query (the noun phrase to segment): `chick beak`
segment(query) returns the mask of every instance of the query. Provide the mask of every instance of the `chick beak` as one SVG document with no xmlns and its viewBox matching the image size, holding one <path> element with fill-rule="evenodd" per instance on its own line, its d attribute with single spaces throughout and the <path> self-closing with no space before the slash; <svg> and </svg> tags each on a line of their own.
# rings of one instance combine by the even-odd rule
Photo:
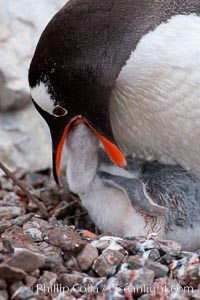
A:
<svg viewBox="0 0 200 300">
<path fill-rule="evenodd" d="M 54 178 L 57 184 L 61 185 L 59 180 L 60 176 L 60 170 L 62 154 L 64 143 L 67 138 L 67 136 L 71 127 L 77 126 L 78 124 L 83 123 L 87 125 L 96 135 L 99 138 L 103 145 L 107 154 L 113 163 L 120 167 L 121 167 L 127 170 L 127 165 L 126 160 L 124 156 L 117 146 L 112 143 L 102 135 L 97 132 L 85 118 L 79 115 L 75 117 L 66 125 L 66 126 L 63 131 L 62 135 L 58 142 L 54 143 L 54 140 L 52 136 L 53 146 L 53 172 Z"/>
</svg>

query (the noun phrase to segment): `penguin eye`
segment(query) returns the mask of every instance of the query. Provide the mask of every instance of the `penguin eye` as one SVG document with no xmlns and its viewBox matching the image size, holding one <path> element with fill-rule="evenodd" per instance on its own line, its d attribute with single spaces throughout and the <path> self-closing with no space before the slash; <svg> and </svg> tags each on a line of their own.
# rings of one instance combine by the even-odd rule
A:
<svg viewBox="0 0 200 300">
<path fill-rule="evenodd" d="M 68 112 L 66 109 L 58 105 L 56 105 L 53 110 L 52 112 L 54 116 L 59 117 L 66 115 Z"/>
</svg>

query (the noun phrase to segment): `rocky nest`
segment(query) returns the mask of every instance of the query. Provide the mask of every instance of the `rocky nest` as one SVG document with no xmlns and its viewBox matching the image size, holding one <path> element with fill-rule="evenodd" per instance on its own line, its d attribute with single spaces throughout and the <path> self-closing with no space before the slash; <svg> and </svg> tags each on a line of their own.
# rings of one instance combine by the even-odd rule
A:
<svg viewBox="0 0 200 300">
<path fill-rule="evenodd" d="M 15 300 L 34 299 L 64 299 L 138 299 L 142 300 L 155 299 L 175 299 L 179 300 L 190 299 L 200 299 L 200 252 L 182 252 L 178 243 L 170 241 L 159 241 L 155 236 L 123 238 L 113 236 L 112 233 L 100 233 L 91 221 L 87 213 L 82 207 L 78 198 L 74 195 L 69 194 L 67 190 L 58 189 L 50 179 L 48 172 L 26 174 L 21 180 L 37 199 L 38 203 L 31 200 L 18 186 L 13 184 L 7 177 L 0 177 L 0 300 L 11 299 Z"/>
</svg>

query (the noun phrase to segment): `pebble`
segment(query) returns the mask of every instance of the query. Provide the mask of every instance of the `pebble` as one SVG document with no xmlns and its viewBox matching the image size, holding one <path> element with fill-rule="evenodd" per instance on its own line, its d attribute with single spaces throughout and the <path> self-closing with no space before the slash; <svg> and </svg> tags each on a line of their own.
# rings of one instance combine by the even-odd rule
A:
<svg viewBox="0 0 200 300">
<path fill-rule="evenodd" d="M 95 246 L 98 250 L 102 252 L 104 250 L 110 245 L 110 241 L 108 240 L 104 240 L 98 239 L 100 240 L 95 240 L 91 242 L 91 245 Z"/>
<path fill-rule="evenodd" d="M 24 286 L 23 281 L 22 283 L 22 279 L 21 281 L 15 281 L 11 283 L 9 291 L 12 296 L 19 288 Z"/>
<path fill-rule="evenodd" d="M 124 270 L 120 271 L 117 275 L 118 281 L 119 279 L 119 284 L 124 286 L 127 287 L 126 291 L 126 293 L 127 298 L 130 294 L 130 292 L 135 296 L 139 296 L 145 293 L 146 293 L 146 288 L 152 286 L 155 275 L 154 271 L 150 270 L 145 267 L 144 268 L 132 271 L 133 270 Z"/>
<path fill-rule="evenodd" d="M 181 285 L 186 286 L 191 286 L 194 288 L 198 288 L 199 282 L 200 284 L 200 264 L 188 265 L 187 264 L 183 265 L 175 270 L 174 273 L 178 280 Z"/>
<path fill-rule="evenodd" d="M 144 259 L 144 258 L 138 255 L 134 255 L 136 256 L 129 256 L 128 260 L 127 261 L 129 268 L 133 270 L 139 269 L 145 267 L 154 271 L 155 273 L 155 278 L 161 277 L 165 277 L 168 273 L 169 272 L 169 268 L 167 266 L 163 265 L 158 262 L 148 259 Z"/>
<path fill-rule="evenodd" d="M 51 226 L 47 221 L 40 218 L 33 217 L 30 221 L 25 224 L 24 223 L 23 229 L 26 230 L 33 228 L 40 230 L 43 234 L 47 234 L 48 230 Z"/>
<path fill-rule="evenodd" d="M 12 296 L 12 299 L 15 300 L 24 300 L 32 298 L 34 296 L 34 292 L 31 289 L 31 288 L 24 286 L 18 288 Z"/>
<path fill-rule="evenodd" d="M 83 280 L 83 275 L 80 273 L 77 272 L 70 274 L 71 273 L 67 274 L 69 273 L 64 273 L 59 276 L 58 281 L 61 285 L 66 286 L 70 288 L 74 286 L 76 284 L 81 284 Z"/>
<path fill-rule="evenodd" d="M 14 254 L 11 258 L 6 261 L 6 264 L 12 267 L 18 268 L 28 273 L 32 273 L 32 272 L 41 267 L 45 264 L 45 258 L 43 255 L 36 253 L 30 251 L 26 249 L 16 249 Z"/>
<path fill-rule="evenodd" d="M 0 235 L 2 233 L 7 229 L 11 227 L 12 225 L 10 220 L 2 220 L 4 221 L 0 221 Z"/>
<path fill-rule="evenodd" d="M 118 242 L 121 246 L 131 254 L 136 254 L 139 250 L 141 246 L 140 242 L 134 238 L 135 239 L 125 239 Z"/>
<path fill-rule="evenodd" d="M 24 234 L 22 227 L 13 225 L 11 229 L 5 231 L 1 236 L 4 242 L 5 241 L 9 242 L 12 246 L 14 248 L 26 248 L 34 252 L 35 251 L 37 252 L 38 247 L 30 237 Z"/>
<path fill-rule="evenodd" d="M 57 276 L 58 278 L 57 274 L 47 271 L 44 271 L 42 276 L 41 276 L 37 282 L 37 284 L 42 286 L 45 287 L 50 287 L 54 286 L 57 280 Z"/>
<path fill-rule="evenodd" d="M 0 280 L 0 290 L 8 288 L 7 287 L 7 285 L 5 280 L 1 279 Z"/>
<path fill-rule="evenodd" d="M 98 257 L 94 263 L 93 268 L 96 273 L 100 276 L 111 276 L 115 274 L 117 266 L 121 263 L 124 257 L 124 255 L 120 253 L 121 252 L 115 250 L 107 249 L 108 250 L 104 250 L 104 252 Z"/>
<path fill-rule="evenodd" d="M 12 225 L 21 226 L 30 220 L 34 215 L 33 213 L 30 213 L 26 214 L 22 216 L 20 216 L 16 218 L 11 220 L 11 223 Z"/>
<path fill-rule="evenodd" d="M 0 186 L 2 190 L 7 191 L 12 191 L 13 189 L 13 185 L 11 181 L 4 177 L 1 177 L 0 180 Z"/>
<path fill-rule="evenodd" d="M 195 300 L 199 300 L 200 298 L 200 289 L 196 290 L 195 290 L 191 293 L 190 294 L 190 295 L 193 300 L 197 299 Z"/>
<path fill-rule="evenodd" d="M 1 190 L 0 188 L 0 199 L 2 200 L 5 196 L 7 192 L 5 190 Z M 1 183 L 0 181 L 0 185 L 1 187 Z"/>
<path fill-rule="evenodd" d="M 159 250 L 157 249 L 153 249 L 146 251 L 143 256 L 145 258 L 151 259 L 155 261 L 158 261 L 156 260 L 160 259 L 161 256 Z"/>
<path fill-rule="evenodd" d="M 155 278 L 159 278 L 167 276 L 168 272 L 169 272 L 169 268 L 167 266 L 163 265 L 162 265 L 158 262 L 157 262 L 149 259 L 145 261 L 145 267 L 147 267 L 149 269 L 153 270 L 155 273 Z"/>
<path fill-rule="evenodd" d="M 25 276 L 25 280 L 26 286 L 27 286 L 32 288 L 35 284 L 37 282 L 37 278 L 31 275 L 27 275 Z"/>
<path fill-rule="evenodd" d="M 9 266 L 7 264 L 3 263 L 4 264 L 0 264 L 0 278 L 10 283 L 11 282 L 17 281 L 23 279 L 25 276 L 26 275 L 24 271 L 20 269 Z"/>
<path fill-rule="evenodd" d="M 5 290 L 0 290 L 0 300 L 8 300 L 9 298 L 8 292 Z"/>
<path fill-rule="evenodd" d="M 64 263 L 62 254 L 62 250 L 59 248 L 49 244 L 45 242 L 41 242 L 39 246 L 38 246 L 41 253 L 45 255 L 45 265 L 44 267 L 53 272 L 57 272 L 62 270 L 64 267 Z"/>
<path fill-rule="evenodd" d="M 17 206 L 2 206 L 1 202 L 0 204 L 0 218 L 1 216 L 5 217 L 14 218 L 22 215 L 25 214 L 25 209 L 23 207 Z"/>
<path fill-rule="evenodd" d="M 2 203 L 0 204 L 9 205 L 15 205 L 19 203 L 20 203 L 20 197 L 14 192 L 7 192 L 3 199 Z"/>
<path fill-rule="evenodd" d="M 151 249 L 159 249 L 159 245 L 156 243 L 157 242 L 151 239 L 146 239 L 148 240 L 143 240 L 145 241 L 141 242 L 139 249 L 139 251 L 143 252 L 147 251 Z"/>
<path fill-rule="evenodd" d="M 98 253 L 97 248 L 90 244 L 87 244 L 81 252 L 80 251 L 76 258 L 78 264 L 82 271 L 85 271 L 89 269 L 92 265 L 94 261 L 94 260 L 98 258 Z"/>
<path fill-rule="evenodd" d="M 127 261 L 129 268 L 133 270 L 142 268 L 143 267 L 145 263 L 145 259 L 141 256 L 139 255 L 135 255 L 133 256 L 129 256 L 127 260 Z"/>
<path fill-rule="evenodd" d="M 83 277 L 83 282 L 82 280 L 83 285 L 92 286 L 95 288 L 98 288 L 99 291 L 105 290 L 108 282 L 106 277 L 94 277 L 85 275 L 87 276 Z"/>
<path fill-rule="evenodd" d="M 158 240 L 158 241 L 161 245 L 162 249 L 164 245 L 165 246 L 169 248 L 170 248 L 170 250 L 180 251 L 181 249 L 181 244 L 175 241 L 169 240 Z"/>
<path fill-rule="evenodd" d="M 150 296 L 147 294 L 145 294 L 141 296 L 137 299 L 140 300 L 150 300 Z"/>
<path fill-rule="evenodd" d="M 49 229 L 48 234 L 49 243 L 55 246 L 59 247 L 64 251 L 73 251 L 78 252 L 85 246 L 87 242 L 84 240 L 82 240 L 78 233 L 67 226 L 66 226 L 62 228 Z"/>
<path fill-rule="evenodd" d="M 41 242 L 38 246 L 40 251 L 41 251 L 44 255 L 45 253 L 46 259 L 62 260 L 63 262 L 61 255 L 62 255 L 62 251 L 61 249 L 57 247 L 47 243 L 48 242 Z"/>
<path fill-rule="evenodd" d="M 163 255 L 159 261 L 161 263 L 165 265 L 169 265 L 171 262 L 172 264 L 172 262 L 174 258 L 168 253 L 167 252 L 164 256 Z"/>
<path fill-rule="evenodd" d="M 57 219 L 62 219 L 67 215 L 69 207 L 69 203 L 66 201 L 61 201 L 58 206 L 57 206 L 55 210 L 54 215 Z"/>
<path fill-rule="evenodd" d="M 39 229 L 35 228 L 31 228 L 24 231 L 25 234 L 33 239 L 33 241 L 38 242 L 43 241 L 43 235 L 41 231 Z"/>
</svg>

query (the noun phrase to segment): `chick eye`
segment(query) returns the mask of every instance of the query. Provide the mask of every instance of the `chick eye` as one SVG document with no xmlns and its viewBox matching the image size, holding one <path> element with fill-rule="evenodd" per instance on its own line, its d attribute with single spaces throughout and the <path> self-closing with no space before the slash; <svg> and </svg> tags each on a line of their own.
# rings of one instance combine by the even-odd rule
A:
<svg viewBox="0 0 200 300">
<path fill-rule="evenodd" d="M 54 116 L 59 117 L 66 115 L 68 112 L 67 110 L 62 107 L 58 105 L 56 105 L 53 110 L 52 112 Z"/>
</svg>

